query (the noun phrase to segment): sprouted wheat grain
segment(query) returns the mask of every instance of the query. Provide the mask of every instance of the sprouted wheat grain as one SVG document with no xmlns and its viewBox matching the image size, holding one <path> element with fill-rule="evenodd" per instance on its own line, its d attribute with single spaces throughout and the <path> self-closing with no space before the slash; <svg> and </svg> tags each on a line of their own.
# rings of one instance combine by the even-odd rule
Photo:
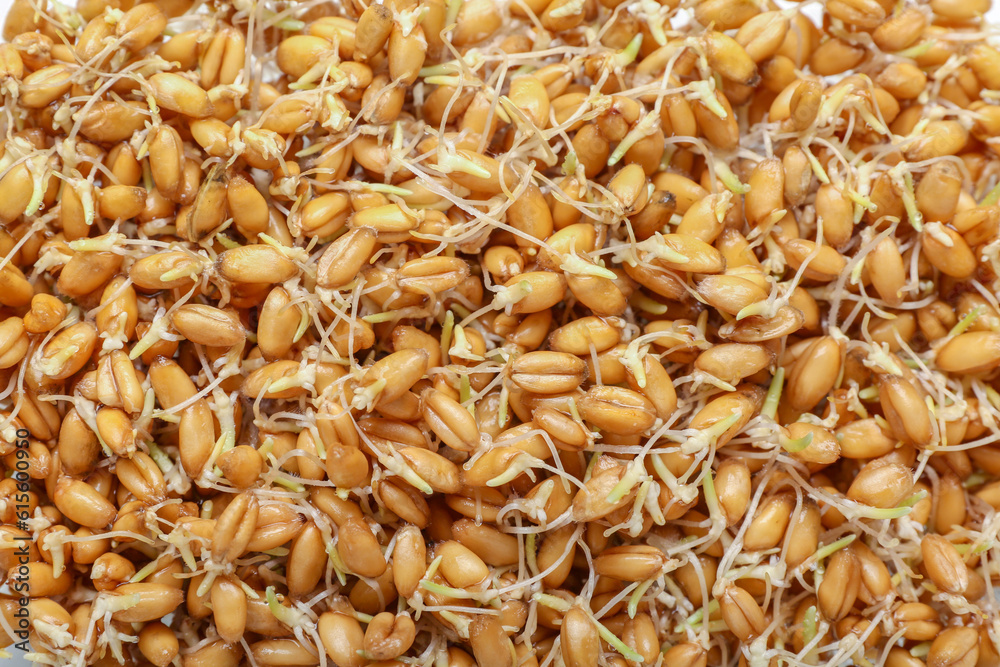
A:
<svg viewBox="0 0 1000 667">
<path fill-rule="evenodd" d="M 741 0 L 462 0 L 158 2 L 14 0 L 0 46 L 0 388 L 0 578 L 28 582 L 30 637 L 17 637 L 17 596 L 0 595 L 0 641 L 40 665 L 496 667 L 857 665 L 863 667 L 1000 665 L 1000 618 L 993 580 L 1000 575 L 1000 206 L 999 55 L 985 0 L 772 2 Z M 23 571 L 16 549 L 29 543 Z"/>
</svg>

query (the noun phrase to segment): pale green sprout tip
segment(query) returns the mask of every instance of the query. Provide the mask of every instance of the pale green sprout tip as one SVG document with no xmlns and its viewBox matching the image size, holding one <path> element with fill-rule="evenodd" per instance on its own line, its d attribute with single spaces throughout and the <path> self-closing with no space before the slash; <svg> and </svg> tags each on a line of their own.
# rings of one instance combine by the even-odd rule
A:
<svg viewBox="0 0 1000 667">
<path fill-rule="evenodd" d="M 635 618 L 638 611 L 638 606 L 647 591 L 655 581 L 655 579 L 650 579 L 640 583 L 633 592 L 630 597 L 627 607 L 627 611 L 629 618 Z"/>
<path fill-rule="evenodd" d="M 714 480 L 710 464 L 706 461 L 702 466 L 704 497 L 711 518 L 714 523 L 722 517 L 717 494 L 714 484 Z"/>
<path fill-rule="evenodd" d="M 466 403 L 472 399 L 472 392 L 470 376 L 464 373 L 460 375 L 460 403 Z"/>
<path fill-rule="evenodd" d="M 561 167 L 561 171 L 564 176 L 572 176 L 576 171 L 578 164 L 577 157 L 575 151 L 569 151 L 566 156 Z"/>
<path fill-rule="evenodd" d="M 784 368 L 779 366 L 776 371 L 768 388 L 763 405 L 761 410 L 761 414 L 773 420 L 775 419 L 778 406 L 782 392 L 784 379 Z"/>
<path fill-rule="evenodd" d="M 234 249 L 240 247 L 240 244 L 235 241 L 231 239 L 223 233 L 219 231 L 215 236 L 216 241 L 226 249 Z"/>
<path fill-rule="evenodd" d="M 461 83 L 460 77 L 456 75 L 451 74 L 449 75 L 433 75 L 424 77 L 424 80 L 427 84 L 441 86 L 447 86 L 458 87 Z"/>
<path fill-rule="evenodd" d="M 742 418 L 742 410 L 735 410 L 732 414 L 706 427 L 684 441 L 681 447 L 683 453 L 694 453 L 710 446 Z"/>
<path fill-rule="evenodd" d="M 636 291 L 630 296 L 629 300 L 635 308 L 639 309 L 654 315 L 662 315 L 666 313 L 668 309 L 666 305 L 656 301 L 640 291 Z"/>
<path fill-rule="evenodd" d="M 616 503 L 626 496 L 634 487 L 645 473 L 643 465 L 640 459 L 636 459 L 630 466 L 621 479 L 610 492 L 606 499 L 607 503 Z"/>
<path fill-rule="evenodd" d="M 292 18 L 286 18 L 275 23 L 275 26 L 283 30 L 293 32 L 299 32 L 305 28 L 306 24 L 300 20 Z"/>
<path fill-rule="evenodd" d="M 361 189 L 378 193 L 396 195 L 402 197 L 410 196 L 414 193 L 411 190 L 390 184 L 376 183 L 370 183 L 358 181 L 352 181 L 351 184 L 355 185 Z M 403 147 L 400 145 L 400 149 Z"/>
<path fill-rule="evenodd" d="M 498 424 L 502 427 L 506 426 L 508 419 L 508 413 L 509 391 L 505 384 L 501 389 L 499 398 L 500 400 L 500 404 L 498 410 Z"/>
<path fill-rule="evenodd" d="M 638 32 L 630 41 L 615 57 L 615 65 L 619 67 L 625 67 L 634 62 L 638 55 L 643 39 L 643 34 Z"/>
<path fill-rule="evenodd" d="M 303 493 L 306 489 L 304 485 L 293 480 L 281 476 L 277 476 L 273 479 L 275 483 L 291 491 L 298 493 Z"/>
<path fill-rule="evenodd" d="M 536 545 L 537 537 L 536 533 L 529 533 L 526 538 L 525 545 L 526 563 L 530 572 L 534 575 L 538 574 L 539 571 L 537 563 L 537 558 Z"/>
<path fill-rule="evenodd" d="M 947 336 L 952 337 L 957 336 L 965 332 L 978 318 L 982 314 L 983 306 L 976 306 L 966 315 L 948 332 Z"/>
<path fill-rule="evenodd" d="M 877 211 L 877 205 L 868 197 L 854 190 L 848 188 L 844 191 L 850 199 L 862 209 L 872 212 Z"/>
<path fill-rule="evenodd" d="M 824 184 L 829 184 L 830 180 L 829 176 L 819 161 L 807 146 L 803 146 L 802 149 L 814 173 L 819 181 Z"/>
<path fill-rule="evenodd" d="M 547 607 L 563 613 L 567 612 L 572 607 L 572 603 L 560 597 L 548 594 L 540 593 L 536 593 L 532 595 L 532 600 Z"/>
<path fill-rule="evenodd" d="M 815 637 L 817 633 L 817 609 L 815 605 L 811 605 L 806 611 L 803 621 L 803 640 L 805 644 L 809 644 Z"/>
<path fill-rule="evenodd" d="M 912 495 L 895 508 L 876 508 L 860 505 L 854 509 L 853 514 L 860 517 L 882 520 L 890 520 L 900 518 L 909 514 L 917 503 L 927 497 L 928 493 L 926 490 L 922 490 Z"/>
<path fill-rule="evenodd" d="M 446 27 L 452 25 L 456 22 L 457 18 L 463 4 L 463 0 L 447 0 L 445 24 Z"/>
<path fill-rule="evenodd" d="M 418 77 L 425 78 L 435 76 L 440 76 L 454 73 L 457 69 L 454 63 L 454 61 L 447 62 L 421 68 L 418 73 Z"/>
<path fill-rule="evenodd" d="M 714 85 L 705 80 L 696 80 L 687 84 L 693 95 L 699 99 L 713 114 L 724 120 L 728 117 L 728 113 L 716 97 Z"/>
<path fill-rule="evenodd" d="M 721 160 L 714 160 L 714 167 L 718 176 L 725 186 L 734 194 L 740 195 L 745 194 L 750 191 L 750 186 L 741 182 L 734 172 L 730 168 L 728 164 Z"/>
<path fill-rule="evenodd" d="M 619 277 L 611 270 L 597 265 L 573 253 L 569 253 L 563 257 L 563 260 L 559 268 L 564 271 L 575 275 L 601 277 L 610 280 L 615 280 Z"/>
<path fill-rule="evenodd" d="M 902 173 L 902 182 L 903 186 L 902 198 L 907 215 L 911 225 L 915 230 L 919 232 L 923 230 L 923 217 L 917 205 L 913 177 L 909 171 Z"/>
<path fill-rule="evenodd" d="M 833 554 L 851 544 L 858 536 L 853 534 L 821 547 L 807 560 L 810 562 L 818 563 L 824 560 Z"/>
<path fill-rule="evenodd" d="M 877 387 L 873 386 L 869 386 L 862 389 L 858 391 L 858 396 L 860 400 L 871 401 L 877 400 L 879 396 L 879 392 Z"/>
<path fill-rule="evenodd" d="M 331 542 L 328 546 L 326 551 L 336 576 L 341 585 L 346 585 L 347 580 L 346 576 L 347 570 L 346 564 L 344 564 L 335 545 Z"/>
<path fill-rule="evenodd" d="M 477 599 L 476 595 L 468 591 L 436 583 L 423 578 L 420 582 L 421 587 L 433 593 L 444 596 L 457 599 Z"/>
<path fill-rule="evenodd" d="M 659 120 L 658 115 L 652 113 L 648 113 L 641 119 L 634 126 L 619 143 L 607 160 L 607 165 L 612 166 L 621 160 L 633 146 L 641 140 L 655 131 Z"/>
<path fill-rule="evenodd" d="M 741 309 L 736 316 L 736 320 L 740 321 L 748 317 L 764 314 L 769 307 L 768 301 L 764 300 L 749 304 Z"/>
<path fill-rule="evenodd" d="M 790 438 L 779 432 L 779 443 L 785 451 L 793 454 L 803 451 L 809 447 L 813 439 L 813 433 L 810 432 L 799 438 L 794 439 Z"/>
<path fill-rule="evenodd" d="M 679 625 L 674 628 L 674 633 L 681 633 L 690 628 L 694 628 L 701 624 L 706 611 L 706 607 L 703 606 L 698 608 Z M 707 613 L 710 616 L 719 609 L 719 601 L 713 598 L 707 605 Z"/>
<path fill-rule="evenodd" d="M 627 645 L 606 627 L 591 615 L 591 619 L 596 626 L 599 634 L 605 641 L 611 645 L 624 657 L 628 660 L 638 662 L 643 662 L 643 657 Z"/>
<path fill-rule="evenodd" d="M 385 311 L 387 312 L 375 313 L 363 316 L 361 319 L 372 324 L 388 322 L 393 320 L 400 315 L 392 311 Z"/>
<path fill-rule="evenodd" d="M 528 472 L 529 476 L 534 477 L 530 469 L 543 464 L 542 461 L 524 452 L 520 452 L 511 462 L 508 467 L 504 472 L 488 481 L 486 486 L 493 487 L 501 486 L 511 481 L 522 473 Z"/>
<path fill-rule="evenodd" d="M 469 159 L 457 153 L 453 153 L 442 150 L 439 150 L 437 156 L 437 165 L 428 165 L 439 172 L 447 174 L 455 172 L 464 173 L 471 176 L 487 179 L 490 177 L 490 172 Z"/>
<path fill-rule="evenodd" d="M 156 571 L 158 563 L 155 559 L 139 570 L 130 578 L 129 583 L 139 583 Z"/>
<path fill-rule="evenodd" d="M 1000 183 L 999 183 L 990 190 L 979 204 L 980 207 L 988 207 L 997 204 L 1000 200 Z"/>
<path fill-rule="evenodd" d="M 925 41 L 909 48 L 896 52 L 895 55 L 905 58 L 917 58 L 922 55 L 923 55 L 932 49 L 934 45 L 934 41 Z"/>
<path fill-rule="evenodd" d="M 286 607 L 279 602 L 276 596 L 274 586 L 268 586 L 266 590 L 266 599 L 268 607 L 274 617 L 282 623 L 292 628 L 308 626 L 314 624 L 307 614 L 294 608 Z"/>
<path fill-rule="evenodd" d="M 157 445 L 154 442 L 150 441 L 146 443 L 149 450 L 149 455 L 154 461 L 163 473 L 167 472 L 174 466 L 173 462 L 167 454 Z"/>
<path fill-rule="evenodd" d="M 441 348 L 442 360 L 445 361 L 448 359 L 448 351 L 451 345 L 452 334 L 455 324 L 455 314 L 450 310 L 448 310 L 445 315 L 445 319 L 442 326 L 441 343 Z"/>
</svg>

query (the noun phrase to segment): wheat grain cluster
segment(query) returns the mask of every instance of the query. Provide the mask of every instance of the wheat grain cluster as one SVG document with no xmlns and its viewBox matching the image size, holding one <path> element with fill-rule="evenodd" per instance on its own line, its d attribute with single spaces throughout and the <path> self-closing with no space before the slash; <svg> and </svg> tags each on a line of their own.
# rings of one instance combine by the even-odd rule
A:
<svg viewBox="0 0 1000 667">
<path fill-rule="evenodd" d="M 14 0 L 0 44 L 0 578 L 0 643 L 40 665 L 194 667 L 718 667 L 998 667 L 1000 509 L 1000 58 L 986 0 L 403 0 L 165 0 L 136 4 L 131 0 Z"/>
</svg>

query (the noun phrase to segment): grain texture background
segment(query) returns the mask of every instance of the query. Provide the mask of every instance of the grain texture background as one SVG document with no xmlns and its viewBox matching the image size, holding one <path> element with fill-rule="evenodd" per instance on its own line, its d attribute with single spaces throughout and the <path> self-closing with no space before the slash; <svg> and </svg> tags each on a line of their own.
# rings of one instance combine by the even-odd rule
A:
<svg viewBox="0 0 1000 667">
<path fill-rule="evenodd" d="M 12 659 L 6 660 L 0 660 L 5 667 L 34 667 L 36 663 L 32 663 L 24 659 L 19 653 L 15 653 Z M 992 23 L 996 24 L 1000 23 L 1000 2 L 998 5 L 993 7 L 988 14 Z M 5 17 L 12 3 L 12 0 L 0 0 L 0 16 Z M 795 3 L 787 2 L 778 1 L 783 6 L 789 6 Z M 810 13 L 807 8 L 806 13 Z"/>
</svg>

